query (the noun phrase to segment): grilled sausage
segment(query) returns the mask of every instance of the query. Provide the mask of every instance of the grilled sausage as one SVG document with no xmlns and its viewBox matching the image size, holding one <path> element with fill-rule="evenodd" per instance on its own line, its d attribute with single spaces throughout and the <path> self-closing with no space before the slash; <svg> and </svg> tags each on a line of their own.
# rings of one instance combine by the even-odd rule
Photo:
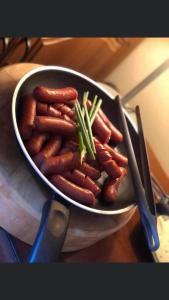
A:
<svg viewBox="0 0 169 300">
<path fill-rule="evenodd" d="M 91 179 L 96 180 L 101 176 L 101 172 L 97 169 L 88 164 L 89 163 L 84 162 L 83 163 L 79 165 L 78 170 L 80 171 L 91 178 Z"/>
<path fill-rule="evenodd" d="M 64 107 L 64 104 L 62 103 L 54 103 L 53 106 L 54 108 L 59 110 L 63 105 Z"/>
<path fill-rule="evenodd" d="M 37 102 L 36 109 L 37 116 L 38 115 L 42 115 L 43 116 L 47 115 L 48 107 L 48 105 L 44 103 Z"/>
<path fill-rule="evenodd" d="M 69 151 L 74 152 L 78 150 L 78 143 L 73 140 L 67 140 L 63 143 L 63 147 L 60 149 L 59 154 L 59 155 L 62 154 L 69 152 Z"/>
<path fill-rule="evenodd" d="M 93 133 L 98 137 L 100 141 L 104 143 L 108 143 L 110 139 L 111 135 L 111 131 L 106 124 L 102 121 L 101 117 L 97 114 L 93 123 L 92 128 Z M 90 108 L 92 104 L 91 103 L 88 99 L 87 103 L 87 107 Z"/>
<path fill-rule="evenodd" d="M 118 178 L 114 180 L 110 179 L 106 180 L 106 184 L 105 182 L 102 192 L 103 196 L 105 201 L 109 203 L 113 203 L 116 199 L 117 197 L 118 189 L 120 185 L 127 173 L 126 169 L 122 168 L 121 169 L 121 176 Z"/>
<path fill-rule="evenodd" d="M 100 142 L 95 142 L 95 146 L 97 154 L 97 157 L 100 162 L 101 162 L 111 159 L 112 157 L 111 155 Z"/>
<path fill-rule="evenodd" d="M 87 153 L 85 160 L 85 162 L 89 164 L 91 166 L 101 171 L 103 170 L 102 166 L 101 166 L 97 160 L 97 159 L 94 160 L 90 158 L 90 157 Z"/>
<path fill-rule="evenodd" d="M 55 108 L 51 105 L 48 106 L 48 105 L 44 103 L 38 102 L 37 105 L 36 111 L 38 116 L 48 116 L 59 117 L 61 116 L 61 112 Z"/>
<path fill-rule="evenodd" d="M 35 126 L 39 132 L 53 132 L 57 134 L 66 135 L 74 135 L 76 132 L 76 128 L 74 125 L 67 121 L 59 118 L 50 117 L 46 116 L 36 116 L 35 119 Z"/>
<path fill-rule="evenodd" d="M 58 150 L 59 151 L 61 146 L 62 140 L 61 136 L 54 136 L 49 139 L 49 140 L 43 147 L 41 151 L 33 158 L 34 161 L 39 167 L 41 164 L 45 159 L 58 154 Z"/>
<path fill-rule="evenodd" d="M 119 166 L 124 167 L 128 164 L 128 160 L 127 157 L 126 157 L 122 154 L 118 152 L 114 149 L 109 146 L 108 144 L 104 144 L 104 147 L 108 150 L 112 157 L 117 163 Z"/>
<path fill-rule="evenodd" d="M 59 153 L 61 154 L 62 152 L 62 154 L 67 152 L 71 151 L 73 152 L 78 151 L 78 144 L 75 140 L 71 139 L 71 140 L 68 139 L 64 141 L 63 146 L 60 151 Z"/>
<path fill-rule="evenodd" d="M 66 147 L 65 147 L 61 148 L 61 150 L 59 151 L 59 155 L 60 155 L 70 152 L 70 148 Z"/>
<path fill-rule="evenodd" d="M 92 179 L 81 172 L 78 170 L 76 169 L 71 172 L 67 172 L 63 173 L 63 176 L 67 179 L 71 181 L 79 186 L 87 189 L 93 192 L 93 193 L 96 197 L 100 192 L 100 188 L 98 186 Z"/>
<path fill-rule="evenodd" d="M 103 109 L 99 109 L 99 112 L 98 113 L 101 118 L 103 121 L 108 127 L 111 131 L 111 140 L 116 143 L 122 142 L 123 140 L 123 136 L 122 134 L 111 122 L 102 110 Z"/>
<path fill-rule="evenodd" d="M 62 118 L 67 121 L 69 122 L 76 127 L 76 124 L 68 115 L 64 114 L 60 116 L 62 117 L 60 118 Z"/>
<path fill-rule="evenodd" d="M 34 123 L 36 112 L 36 102 L 35 98 L 31 95 L 24 95 L 23 98 L 22 103 L 22 107 L 20 124 L 19 128 L 23 139 L 28 139 L 31 137 L 32 131 L 34 128 Z"/>
<path fill-rule="evenodd" d="M 50 105 L 47 110 L 47 114 L 48 116 L 59 117 L 61 116 L 61 112 L 53 107 L 53 106 Z"/>
<path fill-rule="evenodd" d="M 88 206 L 94 206 L 96 202 L 96 200 L 93 193 L 87 189 L 79 187 L 79 186 L 74 183 L 71 182 L 62 176 L 60 175 L 55 175 L 51 177 L 51 182 L 60 190 L 65 194 L 74 200 Z"/>
<path fill-rule="evenodd" d="M 118 179 L 113 180 L 113 179 L 108 178 L 104 184 L 102 191 L 103 199 L 108 203 L 112 203 L 116 200 L 117 196 L 117 186 L 116 188 L 118 180 Z"/>
<path fill-rule="evenodd" d="M 98 139 L 94 138 L 94 140 L 96 151 L 96 156 L 99 162 L 103 167 L 107 174 L 113 179 L 120 177 L 121 173 L 120 168 L 117 164 L 112 158 L 111 154 L 109 152 L 104 146 L 104 145 L 100 143 Z"/>
<path fill-rule="evenodd" d="M 99 140 L 96 138 L 94 138 L 95 144 L 96 149 L 99 153 L 101 160 L 109 159 L 111 158 L 116 161 L 119 166 L 124 167 L 127 165 L 128 161 L 127 157 L 126 157 L 111 147 L 107 144 L 101 144 Z M 103 151 L 104 153 L 101 157 L 101 154 Z"/>
<path fill-rule="evenodd" d="M 119 177 L 120 177 L 121 173 L 121 171 L 119 167 L 115 161 L 111 159 L 110 160 L 104 161 L 102 164 L 104 168 L 104 169 L 109 176 L 113 179 L 115 179 Z"/>
<path fill-rule="evenodd" d="M 78 167 L 80 161 L 79 156 L 80 155 L 76 152 L 72 153 L 74 152 L 68 151 L 70 152 L 61 155 L 50 157 L 45 159 L 41 166 L 41 169 L 42 173 L 47 174 L 45 175 L 59 174 L 66 171 L 74 169 Z"/>
<path fill-rule="evenodd" d="M 42 102 L 49 103 L 49 104 L 56 103 L 67 103 L 68 101 L 76 99 L 78 97 L 78 93 L 77 90 L 71 87 L 61 88 L 50 88 L 42 86 L 41 86 L 34 88 L 34 92 L 33 92 L 36 99 Z"/>
<path fill-rule="evenodd" d="M 38 153 L 41 149 L 43 145 L 48 137 L 48 134 L 44 133 L 34 132 L 32 136 L 28 141 L 26 144 L 26 147 L 30 155 L 33 156 Z"/>
<path fill-rule="evenodd" d="M 103 109 L 99 109 L 99 111 L 96 116 L 95 120 L 97 123 L 96 127 L 98 124 L 100 129 L 101 124 L 105 124 L 102 126 L 105 127 L 105 133 L 107 128 L 110 130 L 110 137 L 109 139 L 111 138 L 113 142 L 117 143 L 122 142 L 123 138 L 123 135 L 121 133 L 111 122 L 102 110 Z M 102 139 L 101 135 L 102 134 L 98 135 L 98 132 L 95 132 L 96 134 L 103 143 L 104 143 L 103 139 Z M 87 103 L 88 107 L 91 107 L 92 104 L 90 100 L 88 100 Z M 106 143 L 108 143 L 108 139 Z M 95 129 L 97 130 L 97 128 Z M 107 134 L 108 136 L 108 133 Z"/>
<path fill-rule="evenodd" d="M 76 98 L 75 100 L 71 100 L 67 102 L 67 105 L 72 108 L 72 106 L 73 108 L 76 102 Z"/>
<path fill-rule="evenodd" d="M 76 151 L 78 147 L 78 143 L 76 141 L 72 140 L 66 140 L 64 144 L 64 147 L 66 147 L 70 149 L 72 151 Z"/>
<path fill-rule="evenodd" d="M 101 116 L 96 115 L 93 125 L 92 124 L 93 133 L 97 135 L 100 140 L 104 143 L 108 143 L 110 139 L 111 135 L 111 131 L 110 130 L 107 126 L 102 120 L 100 117 Z"/>
<path fill-rule="evenodd" d="M 66 105 L 61 105 L 63 106 L 59 106 L 58 109 L 62 114 L 66 114 L 67 115 L 74 120 L 75 118 L 75 113 L 70 107 Z"/>
</svg>

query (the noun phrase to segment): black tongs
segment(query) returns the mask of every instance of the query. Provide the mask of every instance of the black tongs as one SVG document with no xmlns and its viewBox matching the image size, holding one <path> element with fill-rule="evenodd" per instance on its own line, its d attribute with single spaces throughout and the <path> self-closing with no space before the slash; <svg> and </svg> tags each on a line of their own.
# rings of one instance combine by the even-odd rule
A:
<svg viewBox="0 0 169 300">
<path fill-rule="evenodd" d="M 126 120 L 120 100 L 118 95 L 115 99 L 118 108 L 119 114 L 121 121 L 122 130 L 124 134 L 124 142 L 126 147 L 131 174 L 137 202 L 140 214 L 141 219 L 150 251 L 156 251 L 159 247 L 159 239 L 157 230 L 157 226 L 156 209 L 154 200 L 152 187 L 150 174 L 148 161 L 145 143 L 140 113 L 139 106 L 136 107 L 136 114 L 138 126 L 138 137 L 140 154 L 142 170 L 143 184 L 142 183 L 134 152 L 129 132 Z"/>
</svg>

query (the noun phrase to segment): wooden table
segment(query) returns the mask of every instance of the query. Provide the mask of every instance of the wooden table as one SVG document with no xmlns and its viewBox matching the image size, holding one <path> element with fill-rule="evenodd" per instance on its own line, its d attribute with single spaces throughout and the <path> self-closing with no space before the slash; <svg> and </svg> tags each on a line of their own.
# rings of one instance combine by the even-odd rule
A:
<svg viewBox="0 0 169 300">
<path fill-rule="evenodd" d="M 94 245 L 82 250 L 70 253 L 62 253 L 60 257 L 60 261 L 65 262 L 143 262 L 152 261 L 152 258 L 147 248 L 142 229 L 140 224 L 140 220 L 138 211 L 136 210 L 135 214 L 125 226 L 115 233 L 104 239 Z M 15 238 L 14 239 L 15 243 L 22 258 L 25 259 L 30 249 L 30 246 L 26 244 Z M 3 88 L 5 89 L 7 85 L 7 77 L 9 85 L 9 74 L 4 73 L 6 74 L 3 78 Z M 0 245 L 0 260 L 1 261 L 5 260 L 2 254 L 3 252 L 3 245 Z M 18 79 L 20 76 L 20 68 L 17 64 L 17 73 Z M 10 75 L 12 79 L 12 75 L 11 72 L 14 72 L 16 78 L 16 67 L 10 71 Z M 13 80 L 12 83 L 14 85 L 16 84 Z"/>
</svg>

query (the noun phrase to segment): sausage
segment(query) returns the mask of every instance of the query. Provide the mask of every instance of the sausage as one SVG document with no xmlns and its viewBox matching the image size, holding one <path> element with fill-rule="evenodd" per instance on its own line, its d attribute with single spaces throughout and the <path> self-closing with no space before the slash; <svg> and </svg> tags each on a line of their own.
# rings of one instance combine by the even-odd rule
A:
<svg viewBox="0 0 169 300">
<path fill-rule="evenodd" d="M 26 147 L 30 155 L 33 156 L 38 153 L 48 137 L 48 134 L 36 132 L 34 132 L 32 136 L 28 141 L 26 144 Z"/>
<path fill-rule="evenodd" d="M 101 162 L 111 159 L 112 157 L 109 151 L 106 150 L 104 146 L 100 143 L 95 143 L 95 148 L 97 153 L 97 157 L 100 162 Z"/>
<path fill-rule="evenodd" d="M 108 127 L 111 131 L 111 140 L 116 143 L 122 142 L 123 140 L 123 136 L 122 134 L 111 122 L 102 110 L 103 109 L 99 109 L 99 112 L 98 113 L 101 118 L 103 121 Z"/>
<path fill-rule="evenodd" d="M 121 173 L 121 171 L 119 167 L 115 161 L 111 159 L 106 161 L 105 162 L 104 160 L 102 164 L 104 168 L 104 169 L 109 176 L 113 179 L 117 179 L 116 178 L 120 177 Z"/>
<path fill-rule="evenodd" d="M 20 123 L 19 129 L 22 136 L 25 140 L 30 138 L 32 133 L 32 131 L 34 128 L 34 123 L 36 112 L 36 102 L 35 98 L 31 95 L 24 95 L 22 101 L 22 107 Z"/>
<path fill-rule="evenodd" d="M 117 164 L 112 158 L 111 154 L 109 152 L 104 146 L 104 145 L 99 142 L 95 137 L 94 140 L 96 151 L 96 156 L 99 162 L 103 167 L 107 174 L 113 179 L 120 177 L 121 173 L 120 167 Z"/>
<path fill-rule="evenodd" d="M 67 101 L 66 105 L 69 107 L 72 107 L 70 108 L 74 107 L 75 103 L 76 103 L 77 99 L 73 99 L 75 100 L 71 100 Z M 53 106 L 57 108 L 62 107 L 60 106 L 64 106 L 63 102 L 62 104 L 60 103 L 54 103 Z"/>
<path fill-rule="evenodd" d="M 102 121 L 101 117 L 97 114 L 93 123 L 92 128 L 93 133 L 98 137 L 100 141 L 104 143 L 108 143 L 110 139 L 111 135 L 111 131 L 106 124 Z M 88 99 L 87 103 L 87 107 L 90 108 L 92 104 L 91 103 Z"/>
<path fill-rule="evenodd" d="M 35 156 L 33 158 L 34 161 L 39 167 L 43 161 L 47 158 L 52 156 L 58 154 L 59 151 L 61 146 L 62 140 L 61 136 L 52 136 L 48 141 L 43 147 L 41 151 Z"/>
<path fill-rule="evenodd" d="M 36 99 L 40 101 L 41 102 L 50 103 L 48 104 L 57 103 L 67 103 L 68 101 L 76 99 L 78 97 L 78 93 L 77 90 L 71 87 L 61 88 L 50 88 L 43 86 L 39 86 L 35 88 L 33 93 Z"/>
<path fill-rule="evenodd" d="M 38 102 L 37 105 L 36 111 L 38 116 L 48 116 L 59 117 L 61 116 L 61 112 L 52 106 L 50 105 L 48 106 L 47 104 Z"/>
<path fill-rule="evenodd" d="M 111 133 L 111 138 L 113 142 L 117 143 L 122 142 L 123 138 L 123 135 L 122 134 L 111 122 L 101 108 L 100 108 L 97 114 L 97 116 L 99 116 L 104 124 L 110 129 Z M 90 100 L 88 100 L 87 103 L 87 104 L 90 108 L 92 104 Z"/>
<path fill-rule="evenodd" d="M 73 140 L 66 140 L 64 144 L 64 147 L 66 147 L 70 149 L 72 151 L 76 151 L 78 147 L 78 143 Z"/>
<path fill-rule="evenodd" d="M 53 106 L 50 105 L 47 110 L 47 114 L 48 116 L 59 117 L 61 116 L 61 112 L 53 107 Z"/>
<path fill-rule="evenodd" d="M 122 134 L 111 122 L 102 110 L 103 109 L 99 109 L 99 110 L 96 116 L 95 120 L 97 125 L 94 126 L 99 126 L 99 128 L 101 128 L 101 124 L 104 124 L 103 127 L 105 126 L 105 133 L 107 128 L 110 130 L 110 137 L 113 142 L 118 143 L 123 141 L 123 136 Z M 103 143 L 105 143 L 102 138 L 100 133 L 100 135 L 99 136 L 97 131 L 96 134 Z M 88 107 L 91 107 L 92 104 L 90 100 L 88 100 L 87 103 Z M 108 139 L 106 143 L 108 143 L 109 140 Z M 97 130 L 97 129 L 98 128 L 94 129 Z"/>
<path fill-rule="evenodd" d="M 96 115 L 93 125 L 92 124 L 93 133 L 97 135 L 100 140 L 104 143 L 108 143 L 110 139 L 111 135 L 111 131 L 110 130 L 107 126 L 102 120 L 100 117 L 101 116 Z"/>
<path fill-rule="evenodd" d="M 94 160 L 89 157 L 89 154 L 88 156 L 87 154 L 86 159 L 85 161 L 91 166 L 99 170 L 99 171 L 103 171 L 103 166 L 102 168 L 101 163 L 100 165 L 97 159 Z"/>
<path fill-rule="evenodd" d="M 88 206 L 94 206 L 96 202 L 96 200 L 93 193 L 87 189 L 79 187 L 79 186 L 74 183 L 71 182 L 62 176 L 60 175 L 54 175 L 53 177 L 52 175 L 51 181 L 55 186 L 65 194 L 74 200 Z"/>
<path fill-rule="evenodd" d="M 36 109 L 37 116 L 38 115 L 43 115 L 41 116 L 46 115 L 47 115 L 48 105 L 44 103 L 37 102 Z"/>
<path fill-rule="evenodd" d="M 114 149 L 109 146 L 108 144 L 104 144 L 104 147 L 108 150 L 112 157 L 117 163 L 119 166 L 124 167 L 128 164 L 128 160 L 127 157 L 122 154 L 118 152 Z"/>
<path fill-rule="evenodd" d="M 59 154 L 63 154 L 68 152 L 70 151 L 74 152 L 78 149 L 78 145 L 77 142 L 76 142 L 72 140 L 66 140 L 64 144 L 59 153 Z"/>
<path fill-rule="evenodd" d="M 76 103 L 77 99 L 72 100 L 68 101 L 67 101 L 66 105 L 69 107 L 72 107 L 70 108 L 74 107 L 75 103 Z M 64 106 L 63 102 L 62 104 L 60 103 L 54 103 L 53 106 L 57 108 L 62 107 L 60 106 Z"/>
<path fill-rule="evenodd" d="M 102 162 L 108 160 L 112 158 L 112 157 L 110 153 L 98 139 L 94 137 L 95 148 L 96 150 L 96 155 L 97 159 L 100 163 L 102 166 Z"/>
<path fill-rule="evenodd" d="M 71 122 L 74 126 L 76 123 L 74 122 L 76 118 L 75 112 L 68 106 L 63 104 L 55 104 L 53 105 L 55 109 L 59 110 L 61 114 L 63 119 L 66 119 L 64 120 Z"/>
<path fill-rule="evenodd" d="M 99 153 L 101 160 L 107 157 L 107 159 L 112 157 L 112 159 L 116 161 L 119 166 L 124 167 L 128 164 L 128 160 L 125 156 L 118 152 L 107 144 L 101 144 L 99 140 L 96 138 L 94 138 L 96 151 L 100 152 L 103 151 L 106 153 L 102 154 L 102 158 L 101 156 L 101 153 Z M 109 153 L 107 153 L 108 150 Z"/>
<path fill-rule="evenodd" d="M 105 201 L 109 203 L 113 203 L 116 199 L 117 197 L 118 189 L 120 185 L 127 173 L 126 169 L 122 168 L 121 169 L 121 176 L 118 178 L 114 180 L 110 179 L 106 180 L 106 184 L 105 182 L 102 192 L 103 196 Z"/>
<path fill-rule="evenodd" d="M 100 192 L 101 191 L 97 184 L 89 177 L 84 174 L 78 170 L 76 169 L 71 172 L 67 172 L 63 173 L 63 176 L 67 179 L 71 181 L 79 186 L 87 189 L 93 192 L 93 193 L 96 197 Z"/>
<path fill-rule="evenodd" d="M 95 160 L 91 159 L 89 155 L 87 153 L 85 161 L 87 162 L 85 163 L 87 163 L 91 166 L 97 169 L 102 172 L 103 171 L 103 167 L 102 166 L 99 162 L 97 158 Z"/>
<path fill-rule="evenodd" d="M 91 178 L 91 179 L 96 180 L 101 176 L 101 172 L 97 169 L 88 164 L 89 163 L 84 162 L 83 163 L 79 165 L 78 170 L 80 171 Z"/>
<path fill-rule="evenodd" d="M 98 157 L 99 154 L 99 159 L 101 162 L 106 161 L 110 159 L 112 159 L 112 158 L 111 154 L 107 151 L 103 151 L 99 152 L 100 153 L 96 156 Z"/>
<path fill-rule="evenodd" d="M 64 107 L 64 104 L 62 103 L 54 103 L 53 106 L 54 108 L 59 110 L 63 105 Z"/>
<path fill-rule="evenodd" d="M 116 188 L 117 183 L 117 179 L 113 180 L 113 179 L 108 178 L 104 184 L 102 191 L 103 199 L 108 203 L 112 203 L 116 200 L 117 196 L 117 186 Z"/>
<path fill-rule="evenodd" d="M 74 125 L 67 121 L 59 118 L 50 117 L 46 116 L 36 116 L 35 119 L 35 126 L 38 131 L 43 132 L 53 132 L 57 134 L 66 135 L 72 135 L 76 133 L 76 128 Z"/>
<path fill-rule="evenodd" d="M 61 155 L 50 157 L 45 159 L 40 168 L 42 172 L 43 173 L 47 175 L 58 174 L 63 172 L 66 171 L 74 169 L 79 166 L 80 161 L 79 154 L 76 152 L 72 153 L 74 152 L 68 151 L 70 152 Z"/>
<path fill-rule="evenodd" d="M 71 100 L 67 102 L 67 105 L 72 108 L 73 107 L 74 107 L 77 99 L 73 100 Z"/>
<path fill-rule="evenodd" d="M 111 131 L 110 130 L 107 126 L 97 114 L 94 121 L 94 122 L 92 126 L 93 133 L 97 135 L 101 142 L 102 141 L 104 143 L 108 143 L 110 139 L 111 135 Z"/>
<path fill-rule="evenodd" d="M 76 128 L 76 124 L 68 115 L 64 114 L 60 116 L 62 117 L 62 118 L 67 121 L 74 125 Z"/>
<path fill-rule="evenodd" d="M 63 106 L 59 106 L 58 109 L 62 114 L 66 114 L 67 115 L 74 120 L 75 118 L 75 113 L 70 107 L 66 105 L 61 105 Z"/>
<path fill-rule="evenodd" d="M 61 148 L 61 150 L 59 151 L 59 155 L 64 154 L 70 152 L 70 148 L 66 147 L 65 147 Z"/>
</svg>

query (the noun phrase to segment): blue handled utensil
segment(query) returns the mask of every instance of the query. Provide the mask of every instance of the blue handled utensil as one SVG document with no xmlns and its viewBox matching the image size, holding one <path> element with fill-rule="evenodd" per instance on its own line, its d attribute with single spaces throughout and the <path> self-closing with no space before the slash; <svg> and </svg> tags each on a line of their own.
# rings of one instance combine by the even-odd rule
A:
<svg viewBox="0 0 169 300">
<path fill-rule="evenodd" d="M 141 163 L 143 180 L 144 184 L 144 189 L 143 187 L 140 175 L 135 156 L 130 136 L 127 124 L 121 103 L 118 95 L 115 100 L 118 108 L 119 114 L 121 121 L 122 130 L 124 134 L 124 142 L 126 147 L 133 184 L 136 197 L 141 219 L 150 251 L 156 251 L 159 247 L 159 239 L 157 230 L 156 217 L 156 212 L 153 195 L 151 182 L 149 169 L 144 138 L 141 119 L 139 108 L 140 107 L 136 107 L 136 113 L 138 124 L 138 135 Z"/>
</svg>

